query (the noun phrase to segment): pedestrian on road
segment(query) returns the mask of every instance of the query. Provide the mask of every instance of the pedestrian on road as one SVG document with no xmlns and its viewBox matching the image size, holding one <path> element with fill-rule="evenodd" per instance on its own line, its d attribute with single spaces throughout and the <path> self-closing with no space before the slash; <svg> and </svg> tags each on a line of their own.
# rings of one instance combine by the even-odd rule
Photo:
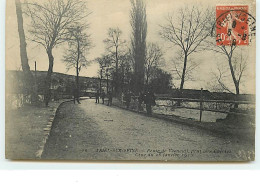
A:
<svg viewBox="0 0 260 185">
<path fill-rule="evenodd" d="M 96 102 L 94 103 L 99 103 L 99 99 L 100 93 L 99 95 L 99 90 L 97 90 L 97 92 L 95 94 Z"/>
<path fill-rule="evenodd" d="M 78 87 L 77 89 L 74 85 L 73 90 L 73 99 L 74 105 L 77 100 L 78 105 L 79 103 L 80 105 L 79 98 L 79 92 Z"/>
<path fill-rule="evenodd" d="M 142 103 L 144 100 L 144 94 L 142 90 L 139 94 L 138 101 L 138 112 L 142 111 L 143 110 L 142 107 Z"/>
<path fill-rule="evenodd" d="M 104 104 L 105 94 L 105 92 L 103 90 L 101 94 L 102 104 Z"/>
<path fill-rule="evenodd" d="M 125 97 L 126 104 L 126 108 L 129 109 L 130 104 L 131 100 L 131 93 L 132 92 L 128 91 Z"/>
<path fill-rule="evenodd" d="M 146 110 L 148 115 L 151 115 L 152 113 L 152 106 L 156 105 L 155 104 L 155 98 L 154 94 L 150 91 L 147 91 L 147 92 L 144 97 L 144 102 L 146 105 Z"/>
</svg>

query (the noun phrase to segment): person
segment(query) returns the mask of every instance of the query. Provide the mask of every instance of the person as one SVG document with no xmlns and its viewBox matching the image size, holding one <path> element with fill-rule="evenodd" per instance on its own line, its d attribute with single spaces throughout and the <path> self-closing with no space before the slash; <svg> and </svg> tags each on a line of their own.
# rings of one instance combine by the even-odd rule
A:
<svg viewBox="0 0 260 185">
<path fill-rule="evenodd" d="M 96 102 L 94 103 L 99 103 L 99 99 L 100 93 L 99 95 L 99 90 L 97 90 L 97 92 L 95 94 Z"/>
<path fill-rule="evenodd" d="M 131 99 L 131 94 L 129 90 L 126 94 L 125 99 L 126 103 L 126 107 L 128 110 L 130 105 Z"/>
<path fill-rule="evenodd" d="M 102 104 L 104 104 L 105 94 L 105 92 L 103 90 L 101 94 Z"/>
<path fill-rule="evenodd" d="M 121 101 L 122 107 L 124 105 L 125 97 L 125 93 L 123 91 L 121 94 Z"/>
<path fill-rule="evenodd" d="M 138 102 L 138 112 L 142 111 L 143 110 L 142 107 L 142 103 L 144 100 L 144 93 L 142 91 L 139 93 Z"/>
<path fill-rule="evenodd" d="M 73 90 L 73 99 L 74 105 L 77 100 L 78 105 L 79 103 L 80 105 L 79 98 L 79 94 L 78 90 L 74 85 Z"/>
<path fill-rule="evenodd" d="M 112 92 L 110 90 L 108 93 L 108 104 L 106 105 L 111 106 L 112 104 Z"/>
<path fill-rule="evenodd" d="M 155 104 L 155 98 L 154 94 L 150 91 L 149 91 L 145 94 L 144 98 L 144 102 L 146 105 L 146 110 L 148 115 L 151 115 L 152 113 L 152 106 L 156 105 Z"/>
</svg>

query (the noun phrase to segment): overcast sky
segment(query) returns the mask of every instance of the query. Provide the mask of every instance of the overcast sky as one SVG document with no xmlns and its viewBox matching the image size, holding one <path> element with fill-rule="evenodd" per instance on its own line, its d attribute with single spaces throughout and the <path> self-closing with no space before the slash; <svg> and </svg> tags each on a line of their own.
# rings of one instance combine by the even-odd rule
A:
<svg viewBox="0 0 260 185">
<path fill-rule="evenodd" d="M 88 18 L 90 25 L 89 33 L 91 34 L 91 38 L 95 47 L 92 48 L 89 53 L 88 59 L 92 60 L 101 55 L 105 50 L 103 41 L 107 36 L 107 30 L 111 27 L 119 27 L 123 32 L 123 39 L 129 41 L 131 31 L 129 14 L 131 9 L 130 0 L 88 0 L 87 3 L 89 11 L 92 12 Z M 194 0 L 146 0 L 147 8 L 148 33 L 147 40 L 149 42 L 156 42 L 162 47 L 165 54 L 166 64 L 165 68 L 170 72 L 172 68 L 171 60 L 176 54 L 178 47 L 173 47 L 159 37 L 158 33 L 160 29 L 159 25 L 165 23 L 165 17 L 170 13 L 176 13 L 179 8 L 189 5 L 194 4 L 197 6 L 209 6 L 215 8 L 215 4 L 222 4 L 225 2 L 232 2 L 227 0 L 216 1 Z M 6 21 L 6 69 L 21 69 L 19 49 L 19 37 L 17 29 L 17 23 L 14 0 L 7 0 Z M 216 65 L 220 60 L 224 60 L 225 58 L 219 55 L 208 52 L 194 54 L 193 59 L 199 62 L 200 66 L 197 70 L 196 77 L 197 81 L 193 82 L 187 82 L 185 86 L 187 88 L 207 88 L 207 83 L 211 77 L 211 71 L 216 70 Z M 48 70 L 48 58 L 42 46 L 38 46 L 28 41 L 28 49 L 27 49 L 31 70 L 34 66 L 34 61 L 37 61 L 38 70 Z M 54 72 L 58 72 L 70 74 L 75 74 L 73 70 L 66 72 L 66 68 L 62 61 L 63 49 L 63 45 L 58 48 L 55 48 L 53 53 L 55 58 L 54 65 Z M 81 71 L 81 76 L 88 76 L 92 77 L 97 75 L 98 65 L 94 63 L 87 68 Z M 248 72 L 254 70 L 254 54 L 249 54 L 249 60 L 250 63 Z M 242 87 L 242 92 L 246 92 L 253 93 L 255 88 L 251 85 L 246 87 Z M 254 73 L 249 73 L 247 78 L 252 84 L 254 81 Z M 248 46 L 243 46 L 248 50 L 252 50 L 252 47 Z M 26 19 L 24 27 L 29 22 Z"/>
</svg>

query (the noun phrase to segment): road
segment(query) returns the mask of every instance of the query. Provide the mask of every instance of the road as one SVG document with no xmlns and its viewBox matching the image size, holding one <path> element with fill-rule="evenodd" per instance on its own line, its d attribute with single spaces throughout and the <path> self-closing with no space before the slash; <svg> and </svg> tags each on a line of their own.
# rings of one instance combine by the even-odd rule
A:
<svg viewBox="0 0 260 185">
<path fill-rule="evenodd" d="M 216 160 L 220 161 L 233 160 L 242 160 L 245 147 L 239 140 L 227 135 L 217 135 L 197 128 L 155 118 L 114 107 L 110 107 L 101 104 L 97 104 L 91 99 L 81 101 L 81 104 L 75 104 L 68 102 L 61 105 L 58 111 L 52 127 L 50 136 L 45 146 L 42 159 L 97 160 L 184 160 L 197 161 L 195 160 L 209 161 Z"/>
</svg>

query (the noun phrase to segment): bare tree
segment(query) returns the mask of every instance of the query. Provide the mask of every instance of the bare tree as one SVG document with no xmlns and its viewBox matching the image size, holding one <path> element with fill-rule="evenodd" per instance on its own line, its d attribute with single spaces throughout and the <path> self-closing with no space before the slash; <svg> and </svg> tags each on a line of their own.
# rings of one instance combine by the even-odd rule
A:
<svg viewBox="0 0 260 185">
<path fill-rule="evenodd" d="M 173 60 L 172 58 L 173 66 L 173 70 L 171 70 L 173 75 L 173 79 L 178 82 L 175 83 L 177 84 L 173 83 L 173 85 L 176 88 L 178 88 L 178 83 L 179 81 L 180 83 L 182 78 L 183 64 L 183 56 L 180 52 Z M 194 73 L 198 71 L 196 70 L 199 65 L 199 63 L 191 59 L 189 59 L 189 62 L 187 64 L 185 73 L 184 82 L 190 81 L 194 81 L 195 80 Z"/>
<path fill-rule="evenodd" d="M 65 52 L 63 59 L 66 64 L 68 70 L 69 69 L 74 68 L 76 71 L 76 80 L 75 78 L 77 93 L 79 90 L 79 74 L 82 68 L 88 66 L 89 62 L 86 57 L 88 53 L 88 51 L 91 47 L 91 42 L 88 35 L 84 32 L 87 27 L 84 25 L 80 25 L 79 23 L 75 23 L 75 25 L 69 28 L 69 33 L 67 39 L 69 47 L 68 48 Z"/>
<path fill-rule="evenodd" d="M 223 44 L 217 45 L 217 42 L 221 43 L 222 40 L 216 32 L 216 24 L 212 24 L 213 26 L 211 30 L 212 39 L 208 40 L 207 43 L 207 48 L 211 50 L 216 53 L 220 54 L 226 57 L 227 61 L 226 65 L 223 65 L 226 67 L 220 67 L 222 66 L 218 65 L 218 72 L 213 74 L 221 90 L 238 95 L 240 94 L 240 86 L 242 77 L 245 75 L 245 71 L 247 66 L 247 56 L 243 56 L 243 52 L 242 48 L 240 53 L 237 49 L 238 48 L 234 39 L 229 39 L 229 42 L 224 45 Z M 235 92 L 235 94 L 232 87 L 230 84 L 227 84 L 228 79 L 230 79 L 230 75 L 234 86 Z M 235 108 L 239 107 L 236 103 Z"/>
<path fill-rule="evenodd" d="M 133 91 L 131 90 L 134 88 L 130 87 L 130 81 L 132 80 L 133 68 L 133 59 L 129 47 L 128 50 L 123 51 L 120 57 L 119 70 L 119 79 L 121 92 L 124 92 L 129 90 Z"/>
<path fill-rule="evenodd" d="M 134 62 L 134 66 L 135 80 L 134 78 L 135 88 L 134 90 L 136 94 L 137 93 L 143 89 L 144 83 L 144 67 L 146 51 L 146 41 L 147 31 L 146 10 L 146 6 L 143 0 L 131 0 L 132 10 L 131 8 L 130 16 L 131 20 L 130 21 L 132 29 L 131 46 Z"/>
<path fill-rule="evenodd" d="M 33 76 L 30 70 L 30 65 L 29 67 L 27 52 L 25 35 L 23 25 L 23 13 L 20 0 L 15 0 L 16 10 L 17 20 L 18 26 L 18 30 L 20 41 L 20 50 L 21 64 L 24 75 L 24 83 L 26 91 L 31 95 L 31 99 L 32 103 L 35 103 L 37 100 L 37 96 L 35 91 L 34 85 L 33 80 L 32 82 Z"/>
<path fill-rule="evenodd" d="M 200 51 L 206 49 L 202 47 L 204 42 L 211 34 L 211 20 L 213 17 L 213 13 L 209 9 L 203 10 L 193 6 L 192 8 L 183 8 L 179 10 L 179 14 L 176 18 L 172 15 L 169 15 L 166 20 L 167 22 L 163 27 L 162 25 L 160 33 L 161 37 L 170 42 L 175 46 L 179 48 L 183 58 L 183 65 L 181 73 L 181 77 L 180 90 L 182 90 L 184 86 L 185 78 L 187 74 L 187 66 L 188 58 L 192 53 Z"/>
<path fill-rule="evenodd" d="M 105 45 L 106 43 L 106 48 L 109 53 L 110 53 L 112 57 L 111 57 L 115 63 L 115 72 L 114 77 L 115 83 L 114 81 L 115 86 L 115 90 L 116 96 L 118 93 L 118 85 L 119 85 L 118 81 L 118 77 L 119 63 L 121 52 L 126 41 L 121 39 L 122 31 L 118 28 L 109 28 L 108 31 L 108 38 L 104 40 Z"/>
<path fill-rule="evenodd" d="M 219 62 L 217 65 L 217 71 L 212 71 L 211 74 L 213 75 L 213 79 L 208 83 L 211 90 L 215 92 L 226 92 L 234 94 L 233 93 L 230 85 L 227 81 L 229 76 L 229 70 L 225 65 L 221 65 Z"/>
<path fill-rule="evenodd" d="M 157 68 L 161 63 L 162 65 L 163 59 L 163 54 L 161 49 L 157 44 L 153 43 L 148 43 L 147 48 L 146 54 L 145 67 L 145 75 L 146 79 L 145 80 L 145 84 L 148 85 L 150 77 L 152 73 L 153 69 Z"/>
<path fill-rule="evenodd" d="M 99 75 L 100 83 L 99 87 L 101 91 L 102 89 L 102 80 L 104 76 L 107 76 L 108 78 L 108 70 L 107 70 L 111 64 L 111 60 L 112 60 L 110 56 L 111 55 L 102 55 L 102 56 L 96 59 L 96 60 L 98 63 L 100 68 L 99 71 Z M 108 93 L 108 88 L 107 91 Z"/>
<path fill-rule="evenodd" d="M 243 55 L 242 49 L 240 53 L 238 52 L 235 53 L 235 49 L 238 48 L 234 45 L 227 46 L 221 45 L 223 46 L 214 46 L 217 48 L 214 51 L 222 54 L 227 57 L 228 65 L 229 66 L 223 65 L 225 66 L 218 65 L 218 72 L 213 74 L 219 85 L 222 90 L 230 93 L 234 93 L 227 82 L 231 74 L 233 85 L 234 83 L 235 94 L 238 95 L 240 94 L 240 87 L 241 81 L 247 66 L 247 57 Z"/>
<path fill-rule="evenodd" d="M 49 60 L 49 65 L 47 74 L 46 78 L 45 93 L 45 103 L 47 107 L 50 97 L 51 76 L 53 71 L 54 57 L 52 52 L 55 47 L 66 41 L 65 37 L 66 38 L 69 33 L 69 27 L 76 22 L 83 22 L 83 19 L 88 16 L 86 5 L 85 1 L 77 0 L 52 0 L 42 4 L 36 3 L 26 3 L 27 7 L 27 14 L 31 20 L 31 25 L 29 31 L 32 37 L 31 40 L 34 42 L 43 46 L 47 53 Z"/>
</svg>

